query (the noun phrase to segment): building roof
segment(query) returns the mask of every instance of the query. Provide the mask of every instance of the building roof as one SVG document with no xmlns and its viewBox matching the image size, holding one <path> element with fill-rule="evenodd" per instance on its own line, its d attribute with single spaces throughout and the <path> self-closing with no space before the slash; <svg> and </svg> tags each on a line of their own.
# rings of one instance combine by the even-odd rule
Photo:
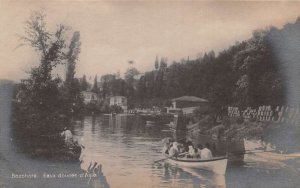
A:
<svg viewBox="0 0 300 188">
<path fill-rule="evenodd" d="M 196 102 L 208 102 L 208 100 L 201 98 L 193 96 L 183 96 L 181 97 L 172 99 L 172 101 L 181 101 Z"/>
</svg>

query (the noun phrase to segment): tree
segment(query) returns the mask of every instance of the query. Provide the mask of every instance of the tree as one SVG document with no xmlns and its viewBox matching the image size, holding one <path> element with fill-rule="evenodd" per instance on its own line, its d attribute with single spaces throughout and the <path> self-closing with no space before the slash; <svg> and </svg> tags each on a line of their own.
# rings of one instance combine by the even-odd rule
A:
<svg viewBox="0 0 300 188">
<path fill-rule="evenodd" d="M 75 31 L 71 40 L 71 42 L 69 46 L 69 50 L 67 56 L 67 66 L 66 79 L 66 83 L 71 83 L 74 79 L 76 64 L 77 59 L 78 61 L 78 55 L 80 52 L 80 48 L 81 44 L 80 39 L 80 33 L 81 32 Z"/>
<path fill-rule="evenodd" d="M 157 70 L 159 68 L 159 64 L 158 57 L 156 55 L 155 64 L 155 69 Z"/>
<path fill-rule="evenodd" d="M 134 63 L 135 62 L 131 60 L 129 61 L 128 62 L 129 65 L 133 65 Z"/>
<path fill-rule="evenodd" d="M 53 109 L 53 105 L 59 101 L 58 86 L 59 79 L 52 79 L 51 72 L 53 68 L 59 64 L 62 64 L 66 58 L 64 51 L 65 46 L 66 48 L 64 36 L 66 29 L 66 27 L 62 25 L 58 26 L 55 32 L 51 33 L 47 31 L 45 19 L 46 15 L 42 12 L 34 12 L 26 23 L 25 28 L 25 36 L 21 37 L 21 38 L 26 44 L 31 46 L 37 51 L 41 54 L 40 63 L 38 67 L 32 69 L 30 73 L 31 92 L 29 98 L 32 98 L 32 109 L 36 109 L 38 113 L 41 107 L 45 111 L 49 111 L 50 115 L 52 111 L 56 111 L 58 109 Z"/>
<path fill-rule="evenodd" d="M 160 63 L 160 69 L 168 68 L 167 67 L 167 60 L 168 62 L 167 58 L 161 58 Z"/>
<path fill-rule="evenodd" d="M 137 99 L 136 100 L 136 95 L 137 81 L 138 81 L 135 77 L 140 74 L 138 70 L 137 69 L 133 67 L 134 68 L 129 68 L 125 73 L 126 91 L 126 96 L 128 97 L 128 101 L 129 105 L 134 104 Z"/>
<path fill-rule="evenodd" d="M 48 32 L 46 28 L 46 24 L 45 19 L 46 15 L 42 12 L 34 12 L 31 16 L 29 20 L 26 21 L 25 30 L 26 35 L 20 38 L 27 44 L 33 47 L 37 51 L 41 54 L 41 60 L 40 64 L 38 68 L 41 74 L 37 75 L 40 82 L 45 82 L 51 79 L 51 72 L 54 67 L 62 63 L 65 58 L 65 55 L 63 51 L 66 45 L 65 44 L 64 34 L 67 29 L 64 25 L 59 25 L 55 32 L 53 33 Z"/>
<path fill-rule="evenodd" d="M 86 78 L 86 74 L 85 76 L 84 74 L 81 80 L 80 85 L 81 91 L 86 91 L 88 88 L 88 83 Z"/>
<path fill-rule="evenodd" d="M 111 82 L 112 82 L 116 79 L 116 75 L 110 74 L 105 74 L 107 75 L 103 75 L 101 78 L 102 86 L 102 97 L 104 98 L 111 95 L 112 93 L 111 86 Z"/>
<path fill-rule="evenodd" d="M 125 81 L 130 85 L 132 85 L 135 80 L 135 79 L 134 77 L 140 74 L 138 70 L 135 68 L 129 68 L 125 73 Z"/>
<path fill-rule="evenodd" d="M 65 62 L 66 58 L 65 50 L 66 44 L 65 38 L 64 36 L 67 29 L 64 25 L 58 25 L 54 32 L 49 32 L 47 29 L 45 20 L 46 16 L 43 12 L 33 12 L 30 18 L 25 22 L 25 35 L 20 38 L 25 44 L 34 48 L 40 54 L 40 62 L 38 66 L 31 69 L 29 78 L 26 82 L 22 83 L 24 87 L 23 88 L 24 98 L 19 105 L 19 108 L 23 110 L 22 115 L 17 117 L 21 118 L 19 128 L 24 135 L 26 144 L 32 149 L 43 148 L 50 148 L 55 146 L 53 139 L 50 135 L 57 135 L 59 131 L 64 127 L 60 117 L 62 115 L 67 113 L 63 103 L 64 101 L 60 91 L 60 86 L 62 81 L 59 77 L 55 78 L 52 78 L 52 71 L 54 67 Z"/>
<path fill-rule="evenodd" d="M 83 105 L 83 100 L 80 93 L 80 86 L 77 79 L 74 78 L 76 65 L 76 61 L 78 60 L 78 55 L 80 52 L 80 44 L 81 46 L 80 39 L 80 32 L 76 31 L 75 31 L 71 40 L 71 42 L 69 46 L 69 50 L 66 57 L 67 59 L 67 67 L 65 85 L 64 90 L 65 106 L 70 113 L 76 113 L 80 110 Z"/>
<path fill-rule="evenodd" d="M 97 74 L 94 79 L 94 83 L 92 88 L 92 92 L 94 92 L 98 94 L 99 92 L 98 83 Z"/>
</svg>

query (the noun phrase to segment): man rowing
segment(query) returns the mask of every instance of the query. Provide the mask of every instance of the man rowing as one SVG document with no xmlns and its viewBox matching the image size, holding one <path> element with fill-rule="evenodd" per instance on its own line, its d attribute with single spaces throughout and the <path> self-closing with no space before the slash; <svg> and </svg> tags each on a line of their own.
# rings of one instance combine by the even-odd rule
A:
<svg viewBox="0 0 300 188">
<path fill-rule="evenodd" d="M 209 160 L 213 158 L 211 150 L 209 148 L 209 143 L 206 143 L 204 149 L 201 150 L 201 155 L 200 153 L 201 159 L 205 160 Z"/>
<path fill-rule="evenodd" d="M 169 150 L 171 146 L 171 138 L 168 137 L 168 138 L 163 139 L 162 142 L 163 147 L 162 152 L 164 154 L 169 154 Z"/>
<path fill-rule="evenodd" d="M 178 157 L 179 153 L 178 143 L 177 142 L 173 142 L 172 146 L 169 150 L 169 156 L 172 157 L 176 157 L 174 158 Z"/>
</svg>

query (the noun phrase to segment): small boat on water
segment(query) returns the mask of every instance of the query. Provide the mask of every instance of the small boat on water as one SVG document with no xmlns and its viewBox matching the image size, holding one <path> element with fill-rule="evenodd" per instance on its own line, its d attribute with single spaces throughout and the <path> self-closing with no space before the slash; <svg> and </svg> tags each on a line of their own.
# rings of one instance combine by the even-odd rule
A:
<svg viewBox="0 0 300 188">
<path fill-rule="evenodd" d="M 204 160 L 192 158 L 171 158 L 171 157 L 166 159 L 166 162 L 180 166 L 184 167 L 200 169 L 212 171 L 217 174 L 222 175 L 224 175 L 226 172 L 228 158 L 225 156 L 221 156 L 223 157 L 215 157 L 212 159 L 208 160 Z"/>
<path fill-rule="evenodd" d="M 141 116 L 144 120 L 149 121 L 155 121 L 164 122 L 165 124 L 168 123 L 173 120 L 173 115 L 167 114 L 140 114 L 140 118 Z"/>
</svg>

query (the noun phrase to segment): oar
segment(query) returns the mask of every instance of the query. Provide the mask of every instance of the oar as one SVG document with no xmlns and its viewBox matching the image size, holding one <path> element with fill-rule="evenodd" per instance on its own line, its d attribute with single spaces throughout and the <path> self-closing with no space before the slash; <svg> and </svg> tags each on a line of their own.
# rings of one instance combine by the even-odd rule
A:
<svg viewBox="0 0 300 188">
<path fill-rule="evenodd" d="M 171 157 L 167 157 L 159 160 L 154 161 L 154 163 L 160 162 L 165 160 Z"/>
<path fill-rule="evenodd" d="M 160 162 L 170 158 L 172 157 L 167 157 L 159 160 L 154 161 L 154 163 Z M 181 156 L 187 154 L 189 152 L 185 152 L 180 154 L 177 156 Z"/>
<path fill-rule="evenodd" d="M 185 152 L 180 154 L 177 156 L 181 156 L 187 154 L 188 154 L 188 152 Z"/>
</svg>

